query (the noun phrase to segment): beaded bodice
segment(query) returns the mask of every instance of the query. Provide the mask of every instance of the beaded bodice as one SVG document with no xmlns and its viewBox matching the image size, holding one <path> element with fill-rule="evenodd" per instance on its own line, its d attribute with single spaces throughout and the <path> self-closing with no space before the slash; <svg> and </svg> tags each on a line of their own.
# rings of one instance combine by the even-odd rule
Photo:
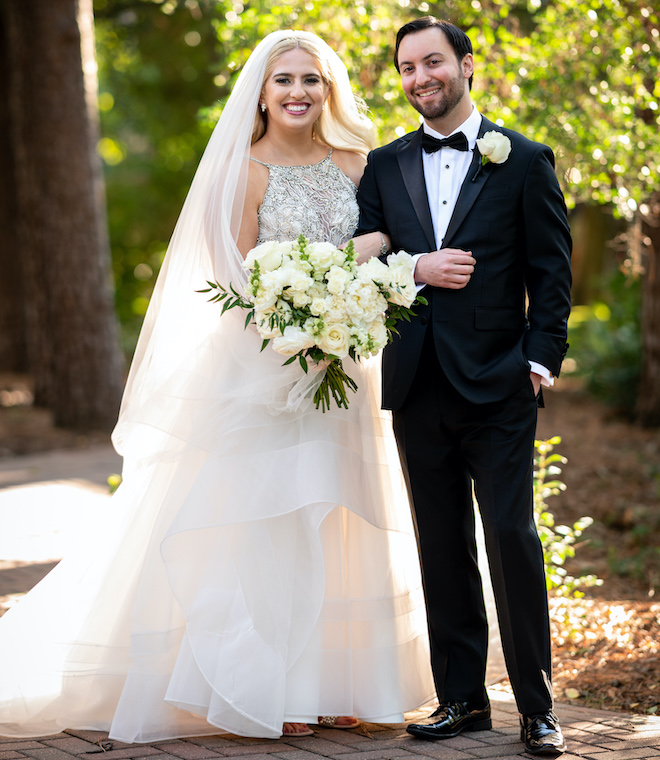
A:
<svg viewBox="0 0 660 760">
<path fill-rule="evenodd" d="M 257 244 L 273 240 L 281 241 L 294 240 L 302 233 L 312 242 L 327 241 L 337 246 L 345 242 L 352 237 L 358 222 L 358 210 L 355 186 L 331 159 L 332 150 L 329 155 L 319 163 L 311 165 L 287 166 L 264 164 L 269 170 L 269 182 L 263 201 L 258 211 L 259 233 Z"/>
</svg>

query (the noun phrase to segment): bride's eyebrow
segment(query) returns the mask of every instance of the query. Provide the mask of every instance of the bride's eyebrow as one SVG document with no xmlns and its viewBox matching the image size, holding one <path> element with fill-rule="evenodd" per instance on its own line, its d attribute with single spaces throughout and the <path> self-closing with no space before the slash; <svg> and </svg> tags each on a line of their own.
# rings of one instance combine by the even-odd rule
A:
<svg viewBox="0 0 660 760">
<path fill-rule="evenodd" d="M 296 75 L 286 72 L 274 72 L 272 76 L 275 77 L 279 77 L 283 76 L 288 77 L 292 77 Z M 303 77 L 307 77 L 314 76 L 321 78 L 321 73 L 314 71 L 313 72 L 309 72 L 302 75 Z"/>
</svg>

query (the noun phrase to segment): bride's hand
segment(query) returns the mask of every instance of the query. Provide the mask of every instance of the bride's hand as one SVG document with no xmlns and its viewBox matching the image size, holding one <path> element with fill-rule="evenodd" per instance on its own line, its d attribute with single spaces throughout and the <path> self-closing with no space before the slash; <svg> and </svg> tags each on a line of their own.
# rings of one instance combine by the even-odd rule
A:
<svg viewBox="0 0 660 760">
<path fill-rule="evenodd" d="M 374 232 L 356 237 L 352 239 L 357 257 L 358 264 L 362 264 L 374 256 L 381 256 L 383 244 L 386 245 L 388 254 L 391 250 L 391 242 L 390 238 L 387 234 L 379 232 Z"/>
</svg>

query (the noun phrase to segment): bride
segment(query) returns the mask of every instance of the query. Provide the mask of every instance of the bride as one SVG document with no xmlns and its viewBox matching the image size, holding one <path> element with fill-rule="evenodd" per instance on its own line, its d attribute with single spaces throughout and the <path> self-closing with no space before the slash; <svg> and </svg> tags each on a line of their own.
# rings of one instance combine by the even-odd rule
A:
<svg viewBox="0 0 660 760">
<path fill-rule="evenodd" d="M 284 367 L 281 356 L 268 349 L 260 353 L 261 339 L 235 309 L 224 314 L 197 292 L 210 279 L 242 289 L 246 280 L 242 261 L 248 250 L 263 241 L 295 239 L 299 234 L 340 245 L 351 237 L 357 222 L 356 190 L 372 140 L 371 126 L 356 104 L 344 65 L 322 40 L 310 33 L 283 31 L 271 34 L 257 46 L 240 75 L 204 154 L 173 236 L 141 334 L 112 441 L 124 459 L 123 481 L 95 533 L 0 620 L 0 734 L 10 736 L 46 735 L 68 728 L 98 729 L 129 743 L 223 732 L 270 738 L 303 731 L 320 716 L 355 716 L 370 721 L 401 722 L 404 712 L 433 699 L 423 598 L 413 531 L 389 419 L 380 409 L 378 359 L 346 367 L 359 386 L 347 409 L 315 410 L 311 398 L 321 373 L 304 374 L 297 363 Z M 381 253 L 383 239 L 378 233 L 357 240 L 362 258 Z"/>
</svg>

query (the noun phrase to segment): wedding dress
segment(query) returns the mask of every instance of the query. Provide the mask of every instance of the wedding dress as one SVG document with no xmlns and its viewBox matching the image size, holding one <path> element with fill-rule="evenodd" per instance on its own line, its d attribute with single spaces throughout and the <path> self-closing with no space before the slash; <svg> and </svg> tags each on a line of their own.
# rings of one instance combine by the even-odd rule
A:
<svg viewBox="0 0 660 760">
<path fill-rule="evenodd" d="M 214 328 L 181 360 L 184 368 L 144 401 L 144 421 L 126 434 L 120 422 L 114 440 L 125 457 L 124 481 L 110 502 L 101 527 L 72 556 L 68 556 L 0 621 L 0 735 L 43 735 L 74 727 L 109 731 L 111 738 L 132 742 L 225 732 L 262 737 L 279 737 L 283 721 L 315 722 L 318 715 L 354 715 L 370 721 L 400 722 L 404 713 L 433 698 L 423 597 L 411 519 L 388 414 L 380 410 L 379 359 L 345 365 L 359 387 L 347 409 L 316 410 L 307 391 L 310 380 L 296 363 L 283 368 L 283 357 L 268 348 L 260 353 L 261 341 L 236 308 L 220 317 L 220 308 L 196 294 Z M 357 220 L 355 188 L 329 157 L 314 166 L 269 167 L 270 183 L 259 216 L 259 240 L 307 238 L 341 243 L 349 238 Z"/>
</svg>

